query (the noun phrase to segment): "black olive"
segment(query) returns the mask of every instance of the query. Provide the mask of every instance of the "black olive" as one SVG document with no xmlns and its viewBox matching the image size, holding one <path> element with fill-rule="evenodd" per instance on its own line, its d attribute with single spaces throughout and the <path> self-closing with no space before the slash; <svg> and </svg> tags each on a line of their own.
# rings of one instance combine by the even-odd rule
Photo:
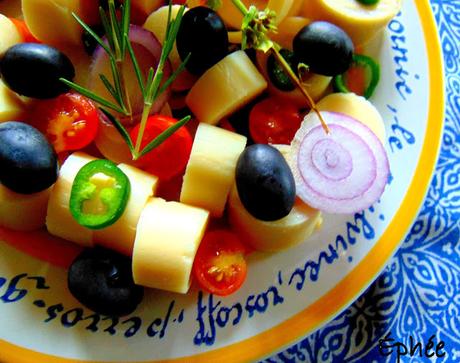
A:
<svg viewBox="0 0 460 363">
<path fill-rule="evenodd" d="M 94 311 L 101 314 L 111 316 L 121 316 L 130 314 L 135 310 L 143 298 L 144 288 L 135 284 L 132 275 L 131 261 L 128 257 L 121 255 L 109 250 L 98 247 L 85 250 L 74 260 L 68 271 L 68 287 L 73 296 L 81 303 L 85 306 Z"/>
<path fill-rule="evenodd" d="M 54 98 L 70 89 L 58 79 L 62 78 L 72 80 L 75 75 L 75 70 L 73 65 L 69 58 L 57 49 L 44 44 L 30 43 L 21 43 L 13 46 L 6 51 L 0 62 L 0 70 L 1 76 L 5 84 L 12 90 L 21 95 L 34 98 L 43 99 Z"/>
<path fill-rule="evenodd" d="M 224 23 L 218 14 L 211 9 L 206 7 L 195 7 L 184 14 L 177 36 L 177 50 L 183 62 L 189 54 L 191 55 L 186 67 L 193 74 L 200 75 L 222 59 L 228 54 L 228 34 Z"/>
<path fill-rule="evenodd" d="M 0 183 L 15 192 L 23 194 L 32 194 L 46 189 L 56 182 L 58 172 L 58 167 L 57 158 L 53 148 L 43 135 L 35 128 L 25 123 L 10 121 L 11 122 L 0 123 Z"/>
<path fill-rule="evenodd" d="M 293 208 L 296 196 L 295 181 L 290 168 L 281 153 L 275 148 L 271 146 L 263 144 L 255 144 L 245 149 L 238 160 L 236 171 L 236 184 L 239 196 L 242 203 L 248 212 L 257 219 L 265 221 L 273 221 L 278 220 L 288 215 Z"/>
<path fill-rule="evenodd" d="M 295 54 L 299 61 L 306 64 L 313 73 L 329 76 L 335 76 L 343 73 L 347 71 L 351 64 L 354 51 L 353 43 L 349 36 L 340 28 L 333 24 L 322 21 L 318 21 L 309 24 L 300 30 L 293 40 L 293 49 Z"/>
<path fill-rule="evenodd" d="M 271 81 L 275 87 L 282 91 L 288 92 L 294 90 L 295 86 L 280 64 L 278 62 L 272 53 L 267 60 L 267 69 L 268 75 Z M 297 72 L 298 62 L 293 52 L 287 49 L 281 49 L 280 52 L 281 55 L 286 61 L 294 72 Z"/>
</svg>

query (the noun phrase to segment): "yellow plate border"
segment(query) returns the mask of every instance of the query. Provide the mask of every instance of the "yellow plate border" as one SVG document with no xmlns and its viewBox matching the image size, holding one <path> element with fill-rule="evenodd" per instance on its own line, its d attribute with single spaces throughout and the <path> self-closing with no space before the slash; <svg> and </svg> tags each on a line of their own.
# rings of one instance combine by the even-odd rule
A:
<svg viewBox="0 0 460 363">
<path fill-rule="evenodd" d="M 168 360 L 152 361 L 158 363 L 162 362 L 177 363 L 208 362 L 218 361 L 222 363 L 229 362 L 255 361 L 300 339 L 317 329 L 351 304 L 365 288 L 370 285 L 396 251 L 416 217 L 429 187 L 436 164 L 440 146 L 444 120 L 445 95 L 442 53 L 434 17 L 428 0 L 422 1 L 414 0 L 423 29 L 428 60 L 430 91 L 430 99 L 427 130 L 419 162 L 407 194 L 392 221 L 380 239 L 363 260 L 342 280 L 331 290 L 307 308 L 289 319 L 270 329 L 246 340 L 221 348 L 192 356 Z M 0 363 L 95 363 L 100 361 L 86 361 L 62 358 L 37 352 L 0 340 Z"/>
</svg>

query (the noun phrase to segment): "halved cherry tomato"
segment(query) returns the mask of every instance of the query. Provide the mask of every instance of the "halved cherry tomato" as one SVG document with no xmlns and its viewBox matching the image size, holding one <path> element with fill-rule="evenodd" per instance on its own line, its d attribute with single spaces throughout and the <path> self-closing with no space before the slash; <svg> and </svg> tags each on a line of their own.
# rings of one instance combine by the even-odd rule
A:
<svg viewBox="0 0 460 363">
<path fill-rule="evenodd" d="M 181 173 L 185 168 L 189 159 L 192 147 L 193 140 L 187 128 L 181 127 L 161 144 L 157 147 L 139 159 L 139 164 L 142 169 L 157 176 L 163 180 L 167 180 Z M 153 115 L 148 118 L 141 145 L 141 149 L 145 147 L 159 135 L 177 122 L 178 120 L 169 116 L 157 115 Z M 136 143 L 140 127 L 139 123 L 130 132 L 131 139 Z"/>
<path fill-rule="evenodd" d="M 247 272 L 247 265 L 245 260 L 246 248 L 234 233 L 224 230 L 216 230 L 207 232 L 201 243 L 194 261 L 193 270 L 194 276 L 198 282 L 201 288 L 211 293 L 222 296 L 230 295 L 241 287 L 246 278 Z"/>
<path fill-rule="evenodd" d="M 285 100 L 281 100 L 271 97 L 256 104 L 250 113 L 249 120 L 249 127 L 251 136 L 256 143 L 269 144 L 290 144 L 296 132 L 299 128 L 302 121 L 302 118 L 297 107 Z"/>
<path fill-rule="evenodd" d="M 76 93 L 69 92 L 53 99 L 40 102 L 30 117 L 30 123 L 41 131 L 53 145 L 57 153 L 82 149 L 91 143 L 95 138 L 98 130 L 99 122 L 98 112 L 96 107 L 88 98 Z"/>
<path fill-rule="evenodd" d="M 42 43 L 37 39 L 36 39 L 30 31 L 25 22 L 22 20 L 14 18 L 9 18 L 13 23 L 19 32 L 23 40 L 23 42 L 32 43 Z"/>
</svg>

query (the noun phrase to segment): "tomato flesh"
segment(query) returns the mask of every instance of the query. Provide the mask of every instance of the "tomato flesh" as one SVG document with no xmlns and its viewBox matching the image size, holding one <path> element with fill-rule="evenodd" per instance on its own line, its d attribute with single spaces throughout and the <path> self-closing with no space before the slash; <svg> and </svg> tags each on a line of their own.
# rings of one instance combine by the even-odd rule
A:
<svg viewBox="0 0 460 363">
<path fill-rule="evenodd" d="M 254 106 L 250 113 L 249 120 L 249 127 L 251 136 L 255 143 L 268 144 L 290 144 L 301 124 L 302 118 L 297 107 L 287 101 L 283 101 L 275 98 L 267 98 Z"/>
<path fill-rule="evenodd" d="M 186 127 L 181 127 L 161 144 L 138 160 L 139 166 L 146 171 L 158 177 L 162 180 L 168 180 L 184 171 L 189 159 L 192 147 L 193 140 L 189 132 Z M 148 118 L 142 140 L 141 145 L 141 150 L 145 147 L 159 135 L 179 121 L 169 116 L 157 115 L 153 115 Z M 140 129 L 140 123 L 132 129 L 130 135 L 135 145 Z"/>
<path fill-rule="evenodd" d="M 348 70 L 347 79 L 348 87 L 350 91 L 362 96 L 363 96 L 366 90 L 367 85 L 366 76 L 366 70 L 361 67 L 353 66 Z"/>
<path fill-rule="evenodd" d="M 193 267 L 193 274 L 202 289 L 214 294 L 221 296 L 226 296 L 232 294 L 240 288 L 246 279 L 247 271 L 247 266 L 245 258 L 246 249 L 235 234 L 229 231 L 223 230 L 216 230 L 209 232 L 205 235 L 196 255 Z"/>
<path fill-rule="evenodd" d="M 62 95 L 54 99 L 41 102 L 35 110 L 32 115 L 31 123 L 41 131 L 53 145 L 57 153 L 79 150 L 89 145 L 95 139 L 99 125 L 99 119 L 96 106 L 87 98 L 79 94 L 70 92 Z"/>
</svg>

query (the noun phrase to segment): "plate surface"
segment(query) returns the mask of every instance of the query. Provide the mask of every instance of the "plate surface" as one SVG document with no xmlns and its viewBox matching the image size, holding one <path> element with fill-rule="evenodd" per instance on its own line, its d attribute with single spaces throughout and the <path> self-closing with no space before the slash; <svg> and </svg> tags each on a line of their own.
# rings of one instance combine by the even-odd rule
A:
<svg viewBox="0 0 460 363">
<path fill-rule="evenodd" d="M 193 290 L 185 296 L 149 291 L 141 305 L 133 315 L 119 319 L 105 318 L 82 307 L 66 290 L 66 267 L 78 251 L 76 247 L 50 238 L 43 232 L 30 234 L 14 233 L 0 228 L 0 290 L 0 362 L 69 362 L 92 361 L 132 362 L 165 360 L 177 362 L 206 361 L 235 362 L 256 360 L 317 329 L 343 310 L 371 283 L 400 244 L 420 208 L 427 190 L 437 157 L 442 130 L 444 104 L 441 54 L 436 30 L 428 2 L 406 0 L 401 13 L 391 23 L 374 52 L 382 66 L 382 81 L 373 100 L 386 120 L 388 152 L 392 171 L 391 181 L 379 203 L 364 212 L 344 217 L 326 216 L 322 230 L 301 246 L 276 254 L 255 254 L 251 256 L 248 281 L 236 295 L 222 299 Z"/>
</svg>

